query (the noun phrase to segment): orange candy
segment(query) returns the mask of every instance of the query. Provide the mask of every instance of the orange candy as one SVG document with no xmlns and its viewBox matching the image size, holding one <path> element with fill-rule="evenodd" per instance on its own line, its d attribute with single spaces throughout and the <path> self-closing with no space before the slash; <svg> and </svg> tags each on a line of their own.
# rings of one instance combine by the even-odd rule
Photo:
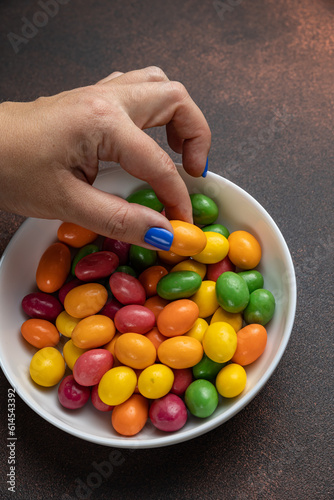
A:
<svg viewBox="0 0 334 500">
<path fill-rule="evenodd" d="M 157 319 L 157 327 L 162 334 L 167 337 L 172 337 L 182 335 L 191 329 L 199 315 L 199 308 L 197 304 L 191 300 L 187 299 L 180 299 L 171 302 L 164 307 Z"/>
<path fill-rule="evenodd" d="M 163 309 L 169 302 L 168 300 L 164 299 L 157 295 L 154 296 L 149 298 L 148 298 L 144 304 L 144 306 L 151 310 L 154 314 L 156 318 L 156 320 L 158 316 Z"/>
<path fill-rule="evenodd" d="M 146 398 L 139 394 L 133 394 L 128 400 L 114 407 L 111 417 L 112 427 L 120 434 L 126 436 L 133 436 L 140 432 L 144 426 L 148 418 L 149 403 Z"/>
<path fill-rule="evenodd" d="M 96 283 L 88 283 L 76 287 L 69 291 L 65 297 L 64 303 L 64 307 L 67 313 L 75 318 L 84 318 L 97 313 L 100 311 L 107 301 L 108 297 L 108 293 L 106 289 L 103 285 Z"/>
<path fill-rule="evenodd" d="M 93 315 L 83 319 L 77 324 L 72 333 L 72 337 L 71 338 L 74 345 L 82 349 L 90 349 L 102 346 L 111 341 L 115 334 L 115 327 L 113 322 L 109 317 L 102 315 Z"/>
<path fill-rule="evenodd" d="M 193 224 L 178 220 L 171 220 L 170 222 L 173 228 L 174 234 L 174 238 L 171 246 L 170 251 L 178 255 L 185 256 L 193 256 L 201 252 L 205 247 L 207 243 L 207 238 L 205 233 L 200 228 Z"/>
<path fill-rule="evenodd" d="M 115 343 L 115 356 L 120 362 L 129 367 L 135 369 L 143 369 L 153 364 L 156 359 L 156 349 L 151 341 L 145 335 L 134 333 L 124 333 L 119 337 Z"/>
<path fill-rule="evenodd" d="M 259 243 L 255 237 L 248 232 L 244 231 L 234 231 L 229 235 L 228 239 L 229 247 L 228 256 L 233 264 L 241 269 L 248 270 L 255 268 L 259 263 L 261 259 L 261 247 Z"/>
<path fill-rule="evenodd" d="M 248 365 L 258 359 L 264 351 L 266 346 L 267 340 L 267 331 L 262 325 L 258 324 L 249 324 L 237 332 L 237 347 L 235 352 L 231 360 L 233 362 L 244 366 Z"/>
<path fill-rule="evenodd" d="M 97 233 L 89 230 L 73 223 L 63 222 L 58 229 L 57 236 L 60 241 L 67 244 L 72 247 L 79 248 L 93 242 L 97 237 Z"/>
<path fill-rule="evenodd" d="M 153 266 L 146 269 L 140 274 L 138 278 L 140 282 L 143 286 L 145 290 L 147 298 L 151 297 L 157 294 L 157 285 L 160 279 L 164 276 L 168 274 L 167 269 L 162 266 Z"/>
<path fill-rule="evenodd" d="M 40 259 L 36 273 L 36 282 L 39 289 L 44 292 L 48 293 L 52 293 L 60 289 L 65 282 L 69 273 L 71 264 L 71 256 L 69 248 L 62 243 L 54 243 L 47 248 Z"/>
<path fill-rule="evenodd" d="M 48 320 L 32 318 L 27 320 L 22 324 L 21 329 L 22 336 L 26 339 L 25 340 L 35 347 L 40 349 L 46 347 L 54 347 L 59 343 L 60 337 L 59 333 L 55 326 L 51 322 L 47 321 Z"/>
<path fill-rule="evenodd" d="M 195 365 L 203 358 L 203 348 L 201 343 L 197 339 L 187 336 L 179 336 L 177 337 L 169 338 L 160 345 L 158 349 L 158 356 L 160 361 L 171 368 L 176 369 L 181 369 L 193 367 Z"/>
<path fill-rule="evenodd" d="M 157 252 L 160 260 L 165 264 L 169 265 L 173 265 L 173 266 L 186 259 L 188 257 L 179 255 L 172 251 L 171 250 L 167 251 L 160 250 Z"/>
</svg>

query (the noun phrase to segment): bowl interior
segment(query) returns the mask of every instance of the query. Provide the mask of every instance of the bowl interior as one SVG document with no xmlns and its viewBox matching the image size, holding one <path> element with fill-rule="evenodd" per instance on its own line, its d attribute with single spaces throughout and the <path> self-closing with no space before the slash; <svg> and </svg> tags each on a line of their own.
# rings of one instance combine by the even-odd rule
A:
<svg viewBox="0 0 334 500">
<path fill-rule="evenodd" d="M 293 324 L 296 304 L 296 286 L 294 270 L 290 254 L 284 239 L 276 225 L 269 215 L 251 196 L 231 182 L 211 172 L 206 178 L 193 178 L 180 169 L 180 173 L 185 181 L 190 193 L 201 192 L 214 199 L 219 207 L 219 222 L 227 226 L 230 231 L 241 229 L 250 231 L 259 240 L 264 255 L 258 268 L 265 278 L 264 286 L 274 294 L 276 301 L 275 315 L 267 326 L 268 340 L 266 350 L 258 360 L 246 368 L 247 374 L 247 385 L 242 394 L 230 400 L 221 400 L 217 409 L 211 417 L 203 420 L 191 416 L 185 427 L 178 432 L 169 434 L 158 431 L 149 421 L 140 434 L 131 438 L 125 438 L 115 433 L 110 425 L 110 413 L 99 412 L 90 404 L 77 411 L 65 410 L 58 402 L 56 387 L 48 389 L 37 386 L 29 377 L 29 363 L 36 349 L 23 340 L 20 333 L 20 326 L 26 318 L 20 307 L 21 300 L 27 293 L 36 290 L 35 273 L 40 258 L 45 249 L 56 239 L 57 230 L 61 222 L 37 219 L 27 219 L 14 236 L 3 255 L 0 268 L 0 355 L 2 368 L 9 381 L 19 395 L 35 412 L 55 426 L 77 437 L 103 445 L 130 448 L 144 448 L 164 446 L 187 440 L 203 434 L 228 420 L 252 400 L 269 379 L 279 362 L 288 342 Z M 125 198 L 134 191 L 146 186 L 143 182 L 129 175 L 117 166 L 101 171 L 94 185 L 102 190 Z"/>
</svg>

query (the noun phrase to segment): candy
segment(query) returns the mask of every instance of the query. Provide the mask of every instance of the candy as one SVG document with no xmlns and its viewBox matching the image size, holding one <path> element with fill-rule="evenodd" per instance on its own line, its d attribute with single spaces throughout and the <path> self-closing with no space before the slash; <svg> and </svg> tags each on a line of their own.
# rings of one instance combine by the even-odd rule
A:
<svg viewBox="0 0 334 500">
<path fill-rule="evenodd" d="M 166 305 L 157 318 L 157 326 L 159 330 L 164 336 L 169 337 L 179 336 L 182 335 L 192 328 L 199 314 L 199 310 L 196 303 L 188 299 L 182 299 L 171 302 Z"/>
<path fill-rule="evenodd" d="M 255 270 L 251 270 L 247 271 L 243 271 L 238 273 L 238 275 L 242 277 L 245 280 L 249 290 L 250 295 L 254 290 L 261 288 L 263 288 L 264 280 L 262 275 L 259 271 Z"/>
<path fill-rule="evenodd" d="M 129 252 L 131 244 L 114 239 L 106 237 L 103 242 L 102 249 L 108 251 L 110 251 L 114 253 L 118 256 L 120 265 L 126 265 L 128 261 Z"/>
<path fill-rule="evenodd" d="M 72 333 L 72 342 L 78 347 L 84 349 L 90 349 L 99 347 L 111 341 L 115 334 L 116 330 L 113 321 L 107 316 L 96 314 L 97 315 L 92 315 L 81 320 L 74 329 Z"/>
<path fill-rule="evenodd" d="M 108 293 L 106 289 L 103 285 L 96 283 L 89 283 L 75 287 L 70 290 L 65 297 L 64 304 L 65 309 L 68 314 L 76 318 L 84 318 L 95 314 L 100 311 L 107 301 Z"/>
<path fill-rule="evenodd" d="M 75 269 L 78 262 L 84 257 L 88 255 L 99 251 L 99 247 L 97 245 L 91 244 L 83 247 L 79 249 L 72 262 L 71 270 L 71 274 L 75 277 Z"/>
<path fill-rule="evenodd" d="M 135 369 L 143 369 L 153 364 L 156 359 L 156 350 L 153 343 L 148 338 L 143 335 L 129 332 L 122 335 L 116 340 L 115 347 L 115 356 L 121 363 Z"/>
<path fill-rule="evenodd" d="M 214 201 L 206 195 L 200 193 L 190 194 L 191 205 L 192 204 L 193 219 L 195 224 L 202 225 L 213 224 L 216 220 L 218 216 L 218 207 Z"/>
<path fill-rule="evenodd" d="M 95 349 L 87 351 L 80 356 L 75 363 L 73 369 L 73 375 L 76 382 L 83 386 L 92 386 L 97 384 L 105 373 L 113 367 L 113 356 L 107 349 Z"/>
<path fill-rule="evenodd" d="M 139 394 L 134 394 L 128 399 L 115 407 L 112 413 L 111 420 L 114 430 L 120 434 L 126 436 L 133 436 L 139 433 L 145 425 L 148 418 L 148 414 L 149 404 L 146 398 Z"/>
<path fill-rule="evenodd" d="M 202 281 L 200 276 L 197 272 L 189 271 L 175 271 L 177 272 L 170 273 L 165 276 L 161 278 L 157 285 L 157 292 L 159 296 L 163 298 L 168 300 L 172 300 L 186 298 L 190 297 L 200 288 Z"/>
<path fill-rule="evenodd" d="M 140 272 L 152 266 L 156 263 L 157 257 L 157 251 L 149 249 L 136 245 L 131 245 L 129 255 L 130 263 L 132 267 L 136 270 Z"/>
<path fill-rule="evenodd" d="M 237 332 L 237 347 L 235 352 L 231 360 L 232 362 L 240 364 L 241 366 L 245 366 L 253 362 L 261 356 L 265 349 L 267 342 L 267 332 L 265 328 L 261 325 L 257 324 L 249 324 Z"/>
<path fill-rule="evenodd" d="M 228 238 L 229 246 L 229 250 L 228 255 L 232 263 L 239 267 L 239 268 L 247 270 L 255 268 L 259 264 L 261 257 L 261 247 L 259 243 L 255 237 L 251 234 L 245 231 L 233 231 Z"/>
<path fill-rule="evenodd" d="M 150 405 L 149 416 L 153 425 L 159 430 L 167 432 L 173 432 L 181 429 L 185 424 L 187 420 L 187 410 L 185 405 L 181 398 L 174 394 L 169 394 L 161 398 L 156 400 Z"/>
<path fill-rule="evenodd" d="M 115 271 L 119 263 L 119 259 L 115 253 L 106 251 L 101 251 L 97 252 L 94 252 L 82 257 L 76 265 L 75 270 L 75 274 L 77 278 L 83 281 L 93 281 L 98 280 L 102 278 L 109 277 L 111 273 Z"/>
<path fill-rule="evenodd" d="M 40 349 L 46 347 L 52 346 L 56 346 L 59 342 L 60 338 L 58 331 L 54 325 L 50 322 L 46 320 L 42 319 L 32 318 L 27 320 L 22 324 L 21 329 L 22 336 L 26 339 L 25 340 L 35 347 Z"/>
<path fill-rule="evenodd" d="M 196 255 L 204 249 L 207 241 L 206 236 L 201 229 L 194 225 L 183 221 L 175 220 L 171 220 L 170 222 L 172 226 L 174 234 L 173 242 L 171 246 L 170 251 L 178 255 L 187 257 Z"/>
<path fill-rule="evenodd" d="M 204 280 L 201 284 L 197 292 L 192 296 L 191 295 L 191 300 L 195 302 L 198 306 L 199 310 L 199 318 L 206 318 L 214 314 L 214 313 L 218 308 L 219 306 L 216 294 L 216 282 L 208 280 Z"/>
<path fill-rule="evenodd" d="M 244 279 L 236 273 L 232 272 L 225 272 L 217 278 L 216 287 L 217 299 L 220 306 L 229 313 L 237 313 L 243 311 L 246 307 L 249 301 L 249 293 L 247 285 Z"/>
<path fill-rule="evenodd" d="M 75 409 L 82 408 L 86 404 L 89 399 L 90 395 L 90 390 L 88 387 L 84 387 L 77 383 L 73 376 L 74 375 L 69 375 L 63 379 L 59 386 L 58 391 L 58 398 L 61 405 L 68 409 Z"/>
<path fill-rule="evenodd" d="M 116 272 L 109 278 L 109 283 L 111 291 L 115 297 L 120 303 L 124 305 L 135 304 L 144 305 L 146 298 L 145 290 L 139 280 L 130 275 L 126 273 L 120 272 Z"/>
<path fill-rule="evenodd" d="M 272 319 L 275 309 L 275 299 L 273 295 L 269 290 L 263 289 L 258 289 L 253 291 L 250 295 L 248 304 L 244 311 L 244 318 L 247 324 L 254 323 L 258 323 L 264 326 Z"/>
<path fill-rule="evenodd" d="M 68 409 L 82 408 L 90 398 L 96 411 L 111 412 L 111 425 L 121 436 L 133 436 L 142 430 L 149 417 L 156 428 L 165 432 L 177 431 L 185 425 L 188 411 L 198 418 L 206 418 L 213 414 L 218 404 L 218 393 L 224 398 L 235 398 L 246 388 L 247 374 L 243 367 L 255 362 L 264 352 L 268 339 L 264 326 L 274 315 L 275 300 L 270 291 L 263 288 L 263 275 L 255 268 L 261 257 L 261 248 L 255 237 L 246 231 L 235 231 L 230 234 L 226 227 L 216 222 L 218 208 L 214 201 L 202 194 L 192 194 L 191 198 L 195 225 L 176 220 L 170 221 L 174 232 L 173 244 L 170 251 L 155 251 L 109 238 L 103 238 L 102 250 L 96 234 L 78 226 L 65 223 L 59 228 L 58 234 L 61 241 L 50 246 L 41 257 L 36 275 L 37 284 L 40 290 L 26 295 L 22 301 L 22 309 L 31 317 L 21 325 L 23 338 L 39 349 L 31 359 L 30 376 L 39 385 L 50 387 L 59 383 L 58 396 L 60 403 Z M 162 207 L 153 190 L 142 190 L 130 196 L 129 201 L 139 203 L 161 211 Z M 54 346 L 59 343 L 60 335 L 69 339 L 63 346 L 63 356 Z M 70 251 L 66 244 L 77 249 L 70 264 Z M 64 378 L 65 362 L 72 374 Z M 77 277 L 70 280 L 70 267 Z M 50 294 L 57 291 L 59 300 Z"/>
<path fill-rule="evenodd" d="M 204 353 L 213 361 L 220 363 L 224 363 L 230 360 L 234 354 L 237 346 L 237 335 L 232 326 L 224 322 L 215 322 L 208 327 L 204 335 L 203 342 Z"/>
<path fill-rule="evenodd" d="M 200 362 L 195 365 L 192 369 L 192 372 L 195 379 L 201 379 L 212 380 L 216 377 L 219 372 L 225 365 L 225 363 L 217 363 L 211 359 L 204 353 L 203 357 Z"/>
<path fill-rule="evenodd" d="M 65 362 L 60 352 L 54 347 L 44 347 L 36 352 L 32 358 L 29 369 L 32 380 L 37 384 L 46 387 L 50 387 L 59 383 L 65 372 Z"/>
<path fill-rule="evenodd" d="M 75 317 L 69 315 L 66 311 L 63 311 L 57 316 L 56 321 L 56 326 L 59 332 L 60 333 L 66 337 L 67 337 L 71 338 L 73 330 L 80 320 L 80 318 L 73 318 Z"/>
<path fill-rule="evenodd" d="M 206 235 L 207 241 L 206 245 L 202 251 L 193 256 L 194 260 L 204 264 L 214 264 L 220 261 L 225 258 L 228 252 L 229 248 L 229 244 L 227 239 L 222 235 L 218 233 L 214 232 L 202 232 Z"/>
<path fill-rule="evenodd" d="M 150 331 L 154 327 L 155 323 L 155 316 L 153 312 L 145 306 L 137 305 L 127 305 L 118 310 L 115 315 L 114 320 L 115 326 L 118 331 L 122 333 L 132 332 L 135 333 L 144 334 Z"/>
<path fill-rule="evenodd" d="M 142 189 L 128 196 L 126 199 L 129 203 L 136 203 L 150 208 L 156 211 L 161 212 L 164 208 L 162 203 L 158 199 L 153 189 L 151 188 L 145 188 L 147 189 Z"/>
<path fill-rule="evenodd" d="M 218 277 L 223 273 L 229 271 L 235 272 L 235 266 L 230 260 L 228 256 L 226 256 L 221 260 L 213 264 L 208 264 L 207 266 L 207 270 L 206 277 L 208 280 L 217 281 Z"/>
<path fill-rule="evenodd" d="M 160 280 L 163 276 L 167 275 L 169 273 L 165 267 L 156 265 L 148 268 L 141 273 L 138 278 L 140 282 L 145 289 L 146 297 L 151 297 L 157 294 L 157 285 Z"/>
<path fill-rule="evenodd" d="M 188 387 L 185 393 L 185 402 L 187 407 L 191 413 L 197 417 L 201 418 L 205 418 L 210 416 L 214 412 L 218 405 L 218 394 L 216 389 L 214 385 L 209 381 L 202 379 L 198 379 L 191 383 Z"/>
<path fill-rule="evenodd" d="M 158 357 L 161 362 L 174 369 L 180 369 L 189 368 L 195 365 L 202 359 L 203 351 L 202 344 L 197 340 L 195 338 L 183 336 L 170 338 L 163 342 L 161 344 L 158 349 Z"/>
<path fill-rule="evenodd" d="M 105 404 L 113 406 L 121 404 L 129 398 L 134 392 L 137 382 L 137 376 L 132 368 L 125 366 L 121 366 L 117 367 L 113 367 L 104 374 L 101 379 L 98 386 L 98 394 L 100 398 Z"/>
<path fill-rule="evenodd" d="M 169 367 L 162 364 L 152 364 L 143 370 L 139 376 L 138 381 L 138 388 L 140 393 L 145 397 L 149 399 L 157 399 L 162 397 L 169 393 L 172 387 L 174 379 L 174 375 L 173 371 Z"/>
<path fill-rule="evenodd" d="M 39 262 L 36 273 L 36 282 L 39 289 L 43 292 L 52 293 L 60 289 L 63 284 L 64 284 L 70 270 L 71 262 L 71 256 L 69 248 L 62 243 L 54 243 L 47 248 L 43 254 Z"/>
<path fill-rule="evenodd" d="M 63 242 L 72 247 L 79 248 L 93 242 L 97 237 L 96 233 L 73 223 L 63 222 L 59 227 L 57 232 L 57 236 L 59 241 Z"/>
<path fill-rule="evenodd" d="M 212 224 L 204 226 L 202 229 L 205 232 L 209 231 L 212 232 L 216 232 L 223 235 L 226 238 L 228 238 L 230 234 L 229 230 L 223 225 L 219 224 L 215 223 L 217 224 Z"/>
<path fill-rule="evenodd" d="M 216 380 L 216 386 L 219 394 L 226 398 L 232 398 L 238 396 L 244 389 L 246 385 L 247 379 L 247 375 L 245 369 L 240 365 L 235 363 L 231 363 L 223 368 L 218 374 Z"/>
<path fill-rule="evenodd" d="M 25 313 L 29 316 L 33 318 L 37 318 L 47 320 L 52 322 L 56 320 L 57 316 L 60 314 L 63 309 L 62 304 L 53 296 L 49 294 L 41 292 L 34 292 L 25 296 L 22 301 L 22 307 Z"/>
</svg>

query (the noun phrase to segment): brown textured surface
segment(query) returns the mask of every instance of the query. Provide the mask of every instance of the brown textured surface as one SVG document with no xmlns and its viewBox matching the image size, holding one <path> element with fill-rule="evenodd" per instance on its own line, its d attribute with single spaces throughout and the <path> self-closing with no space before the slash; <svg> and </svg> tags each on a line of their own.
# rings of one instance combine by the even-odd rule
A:
<svg viewBox="0 0 334 500">
<path fill-rule="evenodd" d="M 39 8 L 37 1 L 18 1 L 0 4 L 0 99 L 25 100 L 94 82 L 114 70 L 125 71 L 154 64 L 161 66 L 172 79 L 181 80 L 207 116 L 213 136 L 209 168 L 235 182 L 252 194 L 270 213 L 281 229 L 291 251 L 296 267 L 299 294 L 296 320 L 289 345 L 276 371 L 262 392 L 241 412 L 223 426 L 195 440 L 169 448 L 137 451 L 120 451 L 123 463 L 91 493 L 76 489 L 81 480 L 86 485 L 94 471 L 93 463 L 108 460 L 109 450 L 74 438 L 49 425 L 17 398 L 17 478 L 15 495 L 7 491 L 4 474 L 6 456 L 1 455 L 1 498 L 34 499 L 90 498 L 95 499 L 200 499 L 205 498 L 234 500 L 259 499 L 329 499 L 334 497 L 332 470 L 333 456 L 333 342 L 332 338 L 333 312 L 331 271 L 333 264 L 333 159 L 334 5 L 332 0 L 253 0 L 229 1 L 233 6 L 220 17 L 211 1 L 136 1 L 70 0 L 16 55 L 6 38 L 9 32 L 20 33 L 24 16 L 30 19 Z M 0 212 L 0 252 L 4 249 L 24 218 Z M 1 372 L 1 410 L 2 448 L 5 444 L 7 396 L 8 383 Z M 284 118 L 279 130 L 271 130 L 275 114 Z M 151 134 L 165 146 L 161 130 Z"/>
</svg>

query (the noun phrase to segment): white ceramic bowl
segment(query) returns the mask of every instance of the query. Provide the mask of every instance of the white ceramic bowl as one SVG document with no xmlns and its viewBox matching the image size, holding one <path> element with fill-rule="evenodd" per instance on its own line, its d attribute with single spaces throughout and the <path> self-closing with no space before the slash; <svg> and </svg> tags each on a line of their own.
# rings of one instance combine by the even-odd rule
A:
<svg viewBox="0 0 334 500">
<path fill-rule="evenodd" d="M 220 401 L 218 408 L 210 418 L 204 419 L 190 417 L 185 427 L 174 433 L 166 433 L 159 431 L 148 421 L 145 427 L 137 436 L 125 438 L 115 433 L 111 427 L 110 414 L 97 411 L 91 404 L 77 411 L 65 410 L 58 402 L 57 387 L 48 389 L 39 387 L 33 383 L 29 375 L 30 360 L 36 349 L 25 342 L 20 333 L 20 326 L 26 318 L 20 307 L 22 298 L 29 292 L 36 290 L 35 273 L 40 258 L 45 249 L 55 240 L 60 221 L 33 219 L 26 220 L 14 236 L 1 259 L 0 270 L 0 355 L 2 368 L 7 378 L 18 394 L 32 409 L 49 422 L 62 430 L 80 438 L 102 445 L 129 448 L 149 448 L 175 444 L 203 434 L 226 422 L 248 404 L 263 387 L 275 370 L 286 348 L 294 321 L 296 302 L 296 285 L 293 264 L 288 248 L 282 235 L 275 223 L 265 210 L 246 192 L 229 181 L 211 172 L 205 179 L 189 177 L 181 168 L 180 172 L 186 183 L 190 193 L 201 192 L 213 198 L 219 206 L 219 221 L 231 231 L 243 229 L 251 232 L 259 240 L 264 255 L 258 268 L 264 275 L 265 285 L 276 297 L 276 310 L 273 318 L 267 326 L 268 342 L 264 353 L 257 361 L 247 367 L 247 385 L 242 394 L 230 400 Z M 94 185 L 105 191 L 124 197 L 146 185 L 117 167 L 101 171 Z"/>
</svg>

